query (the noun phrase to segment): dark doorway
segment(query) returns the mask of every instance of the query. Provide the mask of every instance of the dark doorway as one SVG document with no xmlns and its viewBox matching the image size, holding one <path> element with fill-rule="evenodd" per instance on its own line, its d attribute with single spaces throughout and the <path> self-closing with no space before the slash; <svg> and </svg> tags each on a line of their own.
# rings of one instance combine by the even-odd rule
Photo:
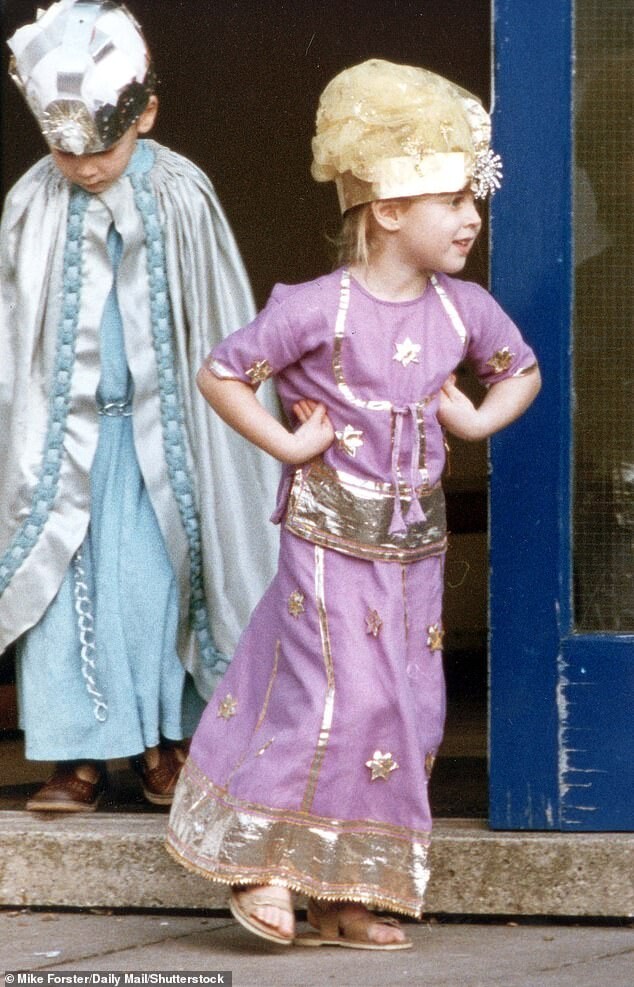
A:
<svg viewBox="0 0 634 987">
<path fill-rule="evenodd" d="M 194 160 L 212 179 L 238 240 L 260 307 L 276 281 L 297 282 L 314 277 L 333 266 L 328 237 L 337 231 L 339 219 L 334 188 L 315 184 L 310 177 L 310 143 L 318 94 L 340 69 L 372 57 L 421 65 L 449 77 L 490 103 L 491 15 L 489 0 L 442 0 L 434 5 L 417 0 L 342 0 L 337 5 L 325 0 L 283 0 L 273 5 L 244 0 L 129 0 L 128 6 L 142 24 L 153 54 L 160 81 L 160 113 L 153 137 Z M 486 449 L 452 444 L 451 472 L 446 481 L 452 543 L 448 561 L 446 603 L 447 648 L 446 661 L 450 706 L 447 739 L 433 783 L 437 815 L 486 816 Z M 2 192 L 45 152 L 41 137 L 15 87 L 8 81 L 2 85 Z M 44 776 L 47 766 L 24 764 L 12 706 L 11 664 L 5 655 L 0 690 L 6 697 L 5 731 L 0 736 L 0 806 L 21 808 L 27 784 Z M 4 0 L 2 16 L 4 37 L 34 16 L 36 0 Z M 485 284 L 489 276 L 486 232 L 465 276 Z M 17 784 L 7 788 L 8 773 Z"/>
</svg>

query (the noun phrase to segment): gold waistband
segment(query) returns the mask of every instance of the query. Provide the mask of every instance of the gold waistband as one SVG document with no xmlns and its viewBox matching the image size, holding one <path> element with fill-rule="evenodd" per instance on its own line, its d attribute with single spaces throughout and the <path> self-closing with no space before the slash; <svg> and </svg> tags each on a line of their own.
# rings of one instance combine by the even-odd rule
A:
<svg viewBox="0 0 634 987">
<path fill-rule="evenodd" d="M 413 562 L 428 556 L 440 554 L 446 550 L 446 524 L 444 495 L 440 483 L 431 488 L 422 486 L 415 491 L 426 520 L 409 525 L 404 535 L 390 533 L 396 492 L 392 484 L 370 482 L 326 466 L 320 459 L 296 471 L 291 488 L 285 520 L 286 529 L 311 542 L 356 557 L 381 561 Z M 403 486 L 399 493 L 403 515 L 407 514 L 410 499 L 407 487 Z"/>
</svg>

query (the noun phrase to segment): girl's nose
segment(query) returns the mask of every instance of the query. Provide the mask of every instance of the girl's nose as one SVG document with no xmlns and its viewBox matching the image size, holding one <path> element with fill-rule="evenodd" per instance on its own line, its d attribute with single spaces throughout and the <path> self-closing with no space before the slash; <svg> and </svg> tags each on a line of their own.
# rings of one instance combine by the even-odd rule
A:
<svg viewBox="0 0 634 987">
<path fill-rule="evenodd" d="M 472 201 L 468 201 L 466 204 L 465 221 L 468 226 L 478 230 L 481 225 L 482 220 L 480 215 Z"/>
</svg>

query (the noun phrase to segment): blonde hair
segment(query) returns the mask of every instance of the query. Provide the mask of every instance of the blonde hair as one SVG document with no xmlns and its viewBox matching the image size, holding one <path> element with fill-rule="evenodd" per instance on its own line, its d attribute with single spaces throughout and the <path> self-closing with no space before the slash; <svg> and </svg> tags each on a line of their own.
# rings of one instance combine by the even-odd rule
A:
<svg viewBox="0 0 634 987">
<path fill-rule="evenodd" d="M 372 252 L 376 250 L 380 239 L 381 229 L 374 217 L 372 208 L 373 202 L 368 202 L 352 208 L 345 213 L 339 234 L 335 241 L 337 249 L 337 260 L 339 265 L 344 266 L 358 264 L 365 266 L 369 264 Z M 407 210 L 415 200 L 426 196 L 398 196 L 398 202 L 403 210 Z"/>
<path fill-rule="evenodd" d="M 340 265 L 359 264 L 368 265 L 372 247 L 371 226 L 372 211 L 370 203 L 365 203 L 351 209 L 345 213 L 339 235 L 336 241 L 337 251 L 337 258 Z"/>
</svg>

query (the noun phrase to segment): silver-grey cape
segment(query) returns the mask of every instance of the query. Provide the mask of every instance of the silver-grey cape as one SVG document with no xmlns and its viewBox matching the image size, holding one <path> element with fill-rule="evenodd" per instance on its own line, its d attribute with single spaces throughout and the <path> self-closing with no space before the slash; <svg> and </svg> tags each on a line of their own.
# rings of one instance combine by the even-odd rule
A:
<svg viewBox="0 0 634 987">
<path fill-rule="evenodd" d="M 200 648 L 189 617 L 192 536 L 185 531 L 169 475 L 161 417 L 158 372 L 152 338 L 145 237 L 129 180 L 125 176 L 89 204 L 85 218 L 80 318 L 72 375 L 66 385 L 69 399 L 57 485 L 43 523 L 34 494 L 41 486 L 46 451 L 51 441 L 52 381 L 61 364 L 57 350 L 61 311 L 69 185 L 46 156 L 25 174 L 8 195 L 0 230 L 0 575 L 10 572 L 0 599 L 0 652 L 41 618 L 57 591 L 73 555 L 82 542 L 90 519 L 89 475 L 99 433 L 95 396 L 100 376 L 99 333 L 102 312 L 113 278 L 106 247 L 106 234 L 113 220 L 124 242 L 117 283 L 127 357 L 134 384 L 134 436 L 139 463 L 180 587 L 179 655 L 204 697 L 211 695 L 218 674 L 200 659 Z M 196 388 L 194 377 L 213 343 L 253 318 L 251 292 L 235 242 L 210 182 L 199 169 L 183 157 L 151 141 L 156 160 L 150 176 L 161 219 L 173 325 L 173 346 L 182 435 L 200 521 L 204 589 L 215 648 L 230 657 L 243 626 L 274 572 L 278 531 L 267 521 L 274 504 L 279 465 L 237 435 L 210 411 Z M 40 516 L 41 530 L 32 521 Z M 22 537 L 29 549 L 17 545 Z"/>
</svg>

